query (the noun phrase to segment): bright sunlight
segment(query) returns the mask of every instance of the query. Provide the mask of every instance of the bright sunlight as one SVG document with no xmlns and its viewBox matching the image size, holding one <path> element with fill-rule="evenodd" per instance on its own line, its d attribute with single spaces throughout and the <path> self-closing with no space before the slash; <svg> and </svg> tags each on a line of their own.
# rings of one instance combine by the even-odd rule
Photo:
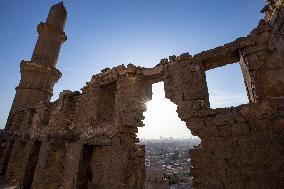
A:
<svg viewBox="0 0 284 189">
<path fill-rule="evenodd" d="M 165 137 L 184 138 L 196 138 L 191 135 L 190 130 L 186 126 L 185 122 L 182 122 L 178 116 L 177 111 L 176 113 L 177 106 L 168 99 L 165 98 L 164 85 L 163 81 L 152 85 L 153 96 L 151 101 L 147 102 L 147 110 L 144 114 L 145 118 L 144 122 L 145 126 L 141 128 L 139 128 L 138 135 L 139 138 L 150 139 L 157 139 L 161 136 Z"/>
</svg>

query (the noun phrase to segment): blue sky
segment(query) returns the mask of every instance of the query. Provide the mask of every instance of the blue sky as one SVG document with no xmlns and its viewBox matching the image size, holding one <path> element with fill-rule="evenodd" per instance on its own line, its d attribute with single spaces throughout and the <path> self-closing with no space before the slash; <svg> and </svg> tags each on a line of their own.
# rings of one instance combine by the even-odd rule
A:
<svg viewBox="0 0 284 189">
<path fill-rule="evenodd" d="M 185 52 L 193 54 L 216 47 L 242 36 L 246 36 L 258 23 L 263 16 L 260 11 L 264 4 L 264 0 L 160 0 L 68 0 L 64 2 L 68 13 L 68 18 L 65 30 L 68 38 L 62 48 L 57 67 L 64 75 L 55 87 L 53 100 L 57 99 L 59 92 L 65 89 L 78 90 L 84 86 L 86 82 L 90 81 L 91 77 L 105 67 L 112 67 L 122 64 L 132 63 L 139 66 L 152 67 L 159 63 L 160 59 L 174 54 L 178 55 Z M 45 21 L 49 8 L 59 1 L 29 0 L 22 1 L 16 0 L 0 1 L 0 66 L 0 128 L 4 127 L 15 92 L 14 88 L 18 85 L 20 79 L 19 64 L 21 60 L 30 60 L 37 37 L 36 26 L 41 21 Z M 240 104 L 244 96 L 242 79 L 238 65 L 232 65 L 227 68 L 208 72 L 208 82 L 210 89 L 210 93 L 215 94 L 211 99 L 218 101 L 217 106 L 227 100 L 233 105 Z M 157 90 L 163 90 L 159 86 Z"/>
</svg>

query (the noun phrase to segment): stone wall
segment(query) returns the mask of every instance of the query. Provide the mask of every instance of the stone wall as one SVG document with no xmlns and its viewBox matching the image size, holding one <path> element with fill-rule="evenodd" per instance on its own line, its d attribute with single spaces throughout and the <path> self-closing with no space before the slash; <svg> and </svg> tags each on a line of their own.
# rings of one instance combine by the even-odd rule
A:
<svg viewBox="0 0 284 189">
<path fill-rule="evenodd" d="M 179 117 L 184 121 L 193 134 L 201 138 L 201 144 L 190 151 L 192 159 L 193 188 L 225 189 L 230 188 L 235 189 L 284 188 L 284 128 L 284 50 L 283 27 L 284 18 L 282 1 L 273 1 L 263 10 L 266 14 L 265 20 L 261 20 L 257 28 L 252 31 L 247 37 L 240 38 L 233 42 L 192 56 L 187 53 L 163 59 L 155 68 L 141 68 L 130 64 L 126 66 L 122 65 L 111 69 L 107 68 L 95 76 L 82 88 L 82 92 L 63 91 L 55 102 L 50 102 L 50 92 L 58 78 L 50 73 L 58 73 L 53 62 L 58 58 L 53 53 L 51 65 L 37 66 L 35 62 L 27 63 L 44 70 L 34 73 L 43 77 L 50 76 L 48 83 L 38 82 L 27 74 L 22 74 L 21 86 L 25 88 L 17 92 L 15 104 L 12 108 L 6 127 L 1 133 L 0 140 L 0 175 L 4 176 L 9 186 L 16 186 L 20 188 L 41 188 L 56 189 L 60 188 L 71 189 L 75 188 L 140 189 L 144 188 L 145 174 L 145 147 L 137 144 L 139 140 L 137 136 L 138 128 L 143 126 L 143 114 L 146 110 L 145 103 L 151 99 L 152 92 L 151 85 L 159 81 L 164 81 L 166 97 L 176 104 Z M 206 80 L 206 71 L 237 62 L 240 62 L 250 103 L 235 107 L 216 109 L 210 108 L 209 97 Z M 66 16 L 61 4 L 58 15 Z M 33 89 L 27 89 L 27 81 L 29 86 L 37 86 L 38 93 Z M 65 27 L 62 19 L 60 27 Z M 36 61 L 40 60 L 39 56 L 35 56 Z M 29 98 L 22 98 L 22 96 L 30 96 Z"/>
<path fill-rule="evenodd" d="M 178 113 L 180 118 L 185 121 L 188 127 L 193 133 L 201 138 L 201 144 L 191 151 L 192 157 L 194 184 L 194 188 L 235 188 L 282 188 L 284 176 L 284 163 L 283 159 L 284 153 L 283 147 L 284 135 L 283 127 L 284 123 L 283 114 L 284 74 L 283 70 L 284 66 L 282 33 L 277 32 L 283 25 L 283 18 L 279 17 L 277 22 L 282 23 L 273 25 L 269 22 L 261 21 L 259 25 L 248 37 L 239 39 L 234 42 L 212 50 L 195 55 L 193 58 L 186 61 L 176 59 L 172 61 L 170 66 L 166 67 L 166 74 L 165 87 L 166 97 L 178 105 Z M 242 105 L 237 107 L 218 109 L 213 109 L 209 108 L 208 97 L 208 91 L 206 87 L 205 76 L 205 71 L 211 69 L 240 61 L 251 104 Z M 179 62 L 173 64 L 173 61 Z"/>
</svg>

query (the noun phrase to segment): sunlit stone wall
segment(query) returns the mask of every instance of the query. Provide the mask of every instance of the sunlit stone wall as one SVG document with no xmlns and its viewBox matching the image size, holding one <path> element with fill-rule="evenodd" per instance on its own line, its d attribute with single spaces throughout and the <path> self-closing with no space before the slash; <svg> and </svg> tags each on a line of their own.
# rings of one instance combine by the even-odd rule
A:
<svg viewBox="0 0 284 189">
<path fill-rule="evenodd" d="M 259 25 L 247 37 L 241 38 L 229 44 L 192 56 L 187 53 L 177 56 L 172 56 L 168 59 L 163 59 L 155 68 L 141 68 L 130 64 L 126 66 L 122 65 L 111 69 L 106 69 L 92 78 L 80 92 L 63 91 L 60 95 L 59 99 L 51 103 L 48 98 L 35 104 L 30 104 L 13 109 L 8 126 L 1 132 L 0 141 L 0 175 L 5 178 L 7 186 L 15 186 L 19 188 L 49 189 L 70 188 L 144 189 L 145 175 L 145 147 L 137 144 L 139 141 L 136 135 L 139 127 L 143 127 L 143 113 L 146 109 L 145 102 L 151 98 L 151 85 L 159 81 L 165 81 L 165 96 L 177 105 L 177 112 L 181 120 L 185 122 L 192 133 L 201 139 L 201 144 L 190 152 L 192 156 L 192 171 L 194 188 L 226 189 L 231 188 L 235 189 L 284 188 L 284 150 L 283 146 L 284 136 L 284 48 L 283 29 L 284 17 L 282 4 L 276 4 L 270 3 L 267 10 L 273 10 L 265 20 L 260 21 Z M 249 97 L 250 103 L 236 107 L 216 109 L 210 108 L 205 71 L 236 62 L 240 62 Z M 43 84 L 40 89 L 40 94 L 46 85 L 42 82 L 32 81 L 38 84 Z M 54 85 L 54 79 L 50 84 Z"/>
</svg>

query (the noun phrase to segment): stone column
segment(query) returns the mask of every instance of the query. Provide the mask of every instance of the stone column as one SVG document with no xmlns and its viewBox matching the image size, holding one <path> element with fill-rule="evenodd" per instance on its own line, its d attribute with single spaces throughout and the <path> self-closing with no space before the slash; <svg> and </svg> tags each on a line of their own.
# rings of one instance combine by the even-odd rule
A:
<svg viewBox="0 0 284 189">
<path fill-rule="evenodd" d="M 8 165 L 9 160 L 13 146 L 14 142 L 13 140 L 2 140 L 0 146 L 1 144 L 0 148 L 1 152 L 0 150 L 0 175 L 5 175 Z"/>
<path fill-rule="evenodd" d="M 19 172 L 19 180 L 18 187 L 21 188 L 30 188 L 32 184 L 34 176 L 34 172 L 37 164 L 40 150 L 41 144 L 42 143 L 38 141 L 34 141 L 30 140 L 31 141 L 28 141 L 26 146 L 25 148 L 25 152 L 23 155 L 21 169 Z"/>
<path fill-rule="evenodd" d="M 125 147 L 123 152 L 127 159 L 124 170 L 124 184 L 125 188 L 135 188 L 140 189 L 144 188 L 145 172 L 144 161 L 145 163 L 145 151 L 134 143 L 140 142 L 136 137 L 136 133 L 138 132 L 138 127 L 143 127 L 143 118 L 144 120 L 143 112 L 146 111 L 146 107 L 145 103 L 149 98 L 149 94 L 147 92 L 151 86 L 144 82 L 139 76 L 135 75 L 129 75 L 119 80 L 117 84 L 116 107 L 120 121 L 120 125 L 123 137 L 122 138 L 122 143 Z"/>
<path fill-rule="evenodd" d="M 27 143 L 26 141 L 16 140 L 13 146 L 13 148 L 11 152 L 8 165 L 7 170 L 5 176 L 7 180 L 7 181 L 11 186 L 14 185 L 18 184 L 19 180 L 21 176 L 21 170 L 23 161 L 26 156 L 27 151 L 26 150 Z"/>
<path fill-rule="evenodd" d="M 179 62 L 171 66 L 165 67 L 165 81 L 164 79 L 165 87 L 165 96 L 178 106 L 177 108 L 177 112 L 181 120 L 186 122 L 187 126 L 193 134 L 198 135 L 201 128 L 197 127 L 201 124 L 192 123 L 195 121 L 194 118 L 199 116 L 197 114 L 205 110 L 208 110 L 210 106 L 209 101 L 209 96 L 206 81 L 205 70 L 202 64 L 197 63 L 183 62 Z"/>
<path fill-rule="evenodd" d="M 66 160 L 64 166 L 64 170 L 63 185 L 64 189 L 73 189 L 76 187 L 77 183 L 78 176 L 80 165 L 81 160 L 82 162 L 82 155 L 83 145 L 80 143 L 68 143 L 67 146 L 67 153 Z"/>
<path fill-rule="evenodd" d="M 43 189 L 57 189 L 61 187 L 63 187 L 64 181 L 64 165 L 66 161 L 67 151 L 67 143 L 63 141 L 53 140 L 55 141 L 48 142 L 44 142 L 41 147 L 40 149 L 38 161 L 36 169 L 34 175 L 33 183 L 31 188 L 34 189 L 40 188 Z"/>
<path fill-rule="evenodd" d="M 165 67 L 165 96 L 178 106 L 177 111 L 178 115 L 182 121 L 185 121 L 187 126 L 190 130 L 192 134 L 201 138 L 202 139 L 207 132 L 203 132 L 209 129 L 204 127 L 204 122 L 202 114 L 206 113 L 209 109 L 209 98 L 207 86 L 206 81 L 205 70 L 202 64 L 188 61 L 183 62 L 178 62 L 170 66 Z M 200 181 L 205 182 L 203 174 L 206 169 L 203 165 L 203 160 L 202 156 L 203 152 L 203 147 L 201 148 L 202 144 L 197 148 L 190 150 L 191 156 L 191 163 L 193 167 L 191 168 L 191 172 L 193 176 L 193 184 L 194 188 L 201 188 Z"/>
<path fill-rule="evenodd" d="M 46 165 L 51 147 L 50 143 L 44 141 L 41 146 L 39 154 L 38 161 L 34 174 L 33 182 L 31 188 L 34 189 L 40 188 L 40 185 L 45 175 L 45 171 Z"/>
</svg>

